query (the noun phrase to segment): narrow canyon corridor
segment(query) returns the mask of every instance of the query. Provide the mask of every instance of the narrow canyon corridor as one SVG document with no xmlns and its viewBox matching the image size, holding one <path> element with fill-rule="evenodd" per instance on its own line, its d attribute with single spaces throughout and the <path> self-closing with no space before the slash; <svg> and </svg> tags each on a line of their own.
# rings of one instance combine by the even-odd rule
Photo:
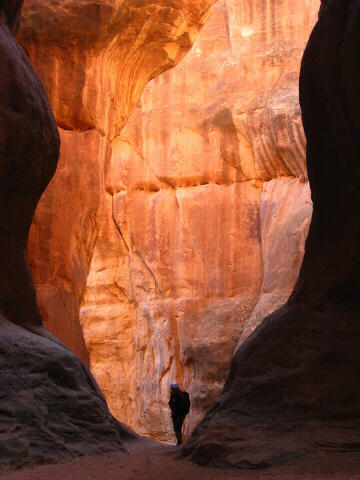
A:
<svg viewBox="0 0 360 480">
<path fill-rule="evenodd" d="M 6 480 L 85 479 L 146 479 L 360 480 L 360 241 L 360 153 L 359 92 L 360 0 L 1 0 L 0 13 L 0 476 Z M 191 408 L 184 425 L 185 445 L 176 448 L 169 408 L 169 385 L 174 379 L 191 395 Z"/>
<path fill-rule="evenodd" d="M 23 23 L 18 36 L 46 86 L 60 131 L 62 141 L 58 170 L 38 205 L 29 238 L 29 258 L 44 326 L 88 363 L 113 415 L 142 436 L 169 443 L 173 436 L 167 403 L 169 382 L 175 378 L 190 393 L 193 405 L 184 430 L 187 438 L 221 391 L 236 347 L 270 314 L 287 301 L 297 281 L 312 212 L 312 205 L 305 163 L 305 142 L 298 98 L 298 80 L 301 57 L 317 15 L 319 2 L 281 2 L 273 13 L 268 2 L 257 0 L 247 4 L 238 0 L 217 0 L 191 51 L 178 65 L 154 78 L 146 87 L 130 117 L 118 133 L 112 133 L 118 110 L 122 108 L 123 78 L 119 76 L 115 101 L 108 106 L 115 110 L 106 127 L 97 125 L 102 117 L 103 102 L 98 102 L 84 127 L 79 120 L 64 115 L 68 104 L 86 98 L 95 87 L 93 68 L 101 66 L 104 82 L 111 75 L 120 75 L 117 62 L 108 63 L 109 40 L 98 41 L 95 56 L 78 26 L 74 33 L 80 41 L 67 46 L 74 58 L 64 60 L 53 37 L 45 38 L 43 16 L 59 15 L 57 29 L 66 29 L 67 12 L 51 9 L 45 2 L 41 16 L 36 4 L 25 3 Z M 70 62 L 78 69 L 71 74 L 73 90 L 66 93 L 59 82 L 68 76 Z M 50 63 L 42 58 L 54 42 Z M 104 30 L 107 19 L 93 14 Z M 106 98 L 107 91 L 96 90 L 100 98 Z M 78 82 L 81 68 L 84 81 Z M 85 55 L 83 43 L 90 52 Z M 153 62 L 157 54 L 151 50 Z"/>
<path fill-rule="evenodd" d="M 104 184 L 106 193 L 102 225 L 95 243 L 85 293 L 80 306 L 80 321 L 90 359 L 90 367 L 115 417 L 142 435 L 158 441 L 172 441 L 173 433 L 167 404 L 168 388 L 171 379 L 177 379 L 191 395 L 193 406 L 184 428 L 187 437 L 222 390 L 236 345 L 244 340 L 264 318 L 286 302 L 297 281 L 312 212 L 312 207 L 305 163 L 305 143 L 298 100 L 298 80 L 301 56 L 317 15 L 318 3 L 307 1 L 303 3 L 282 2 L 273 16 L 267 2 L 255 1 L 248 5 L 238 0 L 218 0 L 191 50 L 179 65 L 155 78 L 146 86 L 137 106 L 113 144 Z M 243 33 L 252 28 L 250 39 Z"/>
</svg>

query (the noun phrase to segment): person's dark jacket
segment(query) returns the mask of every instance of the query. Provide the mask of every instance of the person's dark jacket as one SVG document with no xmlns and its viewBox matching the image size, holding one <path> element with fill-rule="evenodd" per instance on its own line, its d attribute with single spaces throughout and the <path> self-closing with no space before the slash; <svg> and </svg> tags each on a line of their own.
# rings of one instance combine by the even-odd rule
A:
<svg viewBox="0 0 360 480">
<path fill-rule="evenodd" d="M 188 413 L 189 409 L 187 400 L 184 392 L 179 389 L 178 389 L 170 393 L 171 394 L 169 404 L 172 414 L 173 417 L 184 416 Z"/>
</svg>

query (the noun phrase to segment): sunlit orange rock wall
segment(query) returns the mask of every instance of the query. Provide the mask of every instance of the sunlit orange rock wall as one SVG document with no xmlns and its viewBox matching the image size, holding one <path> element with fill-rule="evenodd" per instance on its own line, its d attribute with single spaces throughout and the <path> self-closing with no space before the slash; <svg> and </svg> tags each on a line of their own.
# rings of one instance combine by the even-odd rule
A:
<svg viewBox="0 0 360 480">
<path fill-rule="evenodd" d="M 142 434 L 166 441 L 173 439 L 167 403 L 169 381 L 176 379 L 190 392 L 194 404 L 185 429 L 189 432 L 221 390 L 235 348 L 266 316 L 287 300 L 297 280 L 312 210 L 305 165 L 305 144 L 298 101 L 298 80 L 300 59 L 310 31 L 316 19 L 319 2 L 219 0 L 192 51 L 176 68 L 158 77 L 146 87 L 140 103 L 118 138 L 114 140 L 105 182 L 107 210 L 95 246 L 87 288 L 81 310 L 81 321 L 93 371 L 115 415 Z"/>
<path fill-rule="evenodd" d="M 29 240 L 29 258 L 41 311 L 46 327 L 88 363 L 88 355 L 78 318 L 80 304 L 84 294 L 95 242 L 99 232 L 105 201 L 104 174 L 110 159 L 112 141 L 116 138 L 137 102 L 146 83 L 155 76 L 176 64 L 190 48 L 207 17 L 213 0 L 183 1 L 148 1 L 66 0 L 60 1 L 26 0 L 23 12 L 23 22 L 18 38 L 44 83 L 61 133 L 62 147 L 58 171 L 38 205 Z"/>
<path fill-rule="evenodd" d="M 359 168 L 360 146 L 359 137 L 360 73 L 358 67 L 360 27 L 360 0 L 322 0 L 318 18 L 302 58 L 300 80 L 300 100 L 307 143 L 307 164 L 314 210 L 299 278 L 287 303 L 267 317 L 236 351 L 223 391 L 196 428 L 191 439 L 182 451 L 189 459 L 202 465 L 254 469 L 299 460 L 312 462 L 315 458 L 332 459 L 339 455 L 343 456 L 342 465 L 347 463 L 345 456 L 359 459 L 358 439 L 360 435 L 360 348 L 360 306 L 359 285 L 360 263 Z"/>
</svg>

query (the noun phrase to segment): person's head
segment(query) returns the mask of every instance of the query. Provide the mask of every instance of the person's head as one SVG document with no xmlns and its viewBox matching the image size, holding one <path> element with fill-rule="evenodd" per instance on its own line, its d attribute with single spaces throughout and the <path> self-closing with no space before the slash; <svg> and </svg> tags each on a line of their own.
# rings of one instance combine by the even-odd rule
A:
<svg viewBox="0 0 360 480">
<path fill-rule="evenodd" d="M 176 381 L 173 381 L 170 385 L 170 389 L 171 393 L 176 392 L 179 388 L 179 386 Z"/>
</svg>

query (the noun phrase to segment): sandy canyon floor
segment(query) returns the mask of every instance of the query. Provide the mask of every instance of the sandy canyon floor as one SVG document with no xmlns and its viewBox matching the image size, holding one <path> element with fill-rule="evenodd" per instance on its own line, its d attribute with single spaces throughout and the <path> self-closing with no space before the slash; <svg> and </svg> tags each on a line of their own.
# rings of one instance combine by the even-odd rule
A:
<svg viewBox="0 0 360 480">
<path fill-rule="evenodd" d="M 292 464 L 257 470 L 224 470 L 197 466 L 186 461 L 173 458 L 179 449 L 172 446 L 144 442 L 131 449 L 129 455 L 117 454 L 107 454 L 99 456 L 79 458 L 68 462 L 54 465 L 39 466 L 0 475 L 2 480 L 121 480 L 213 480 L 239 479 L 248 480 L 360 480 L 360 461 L 359 456 L 342 456 L 320 457 L 310 461 L 299 461 Z"/>
</svg>

